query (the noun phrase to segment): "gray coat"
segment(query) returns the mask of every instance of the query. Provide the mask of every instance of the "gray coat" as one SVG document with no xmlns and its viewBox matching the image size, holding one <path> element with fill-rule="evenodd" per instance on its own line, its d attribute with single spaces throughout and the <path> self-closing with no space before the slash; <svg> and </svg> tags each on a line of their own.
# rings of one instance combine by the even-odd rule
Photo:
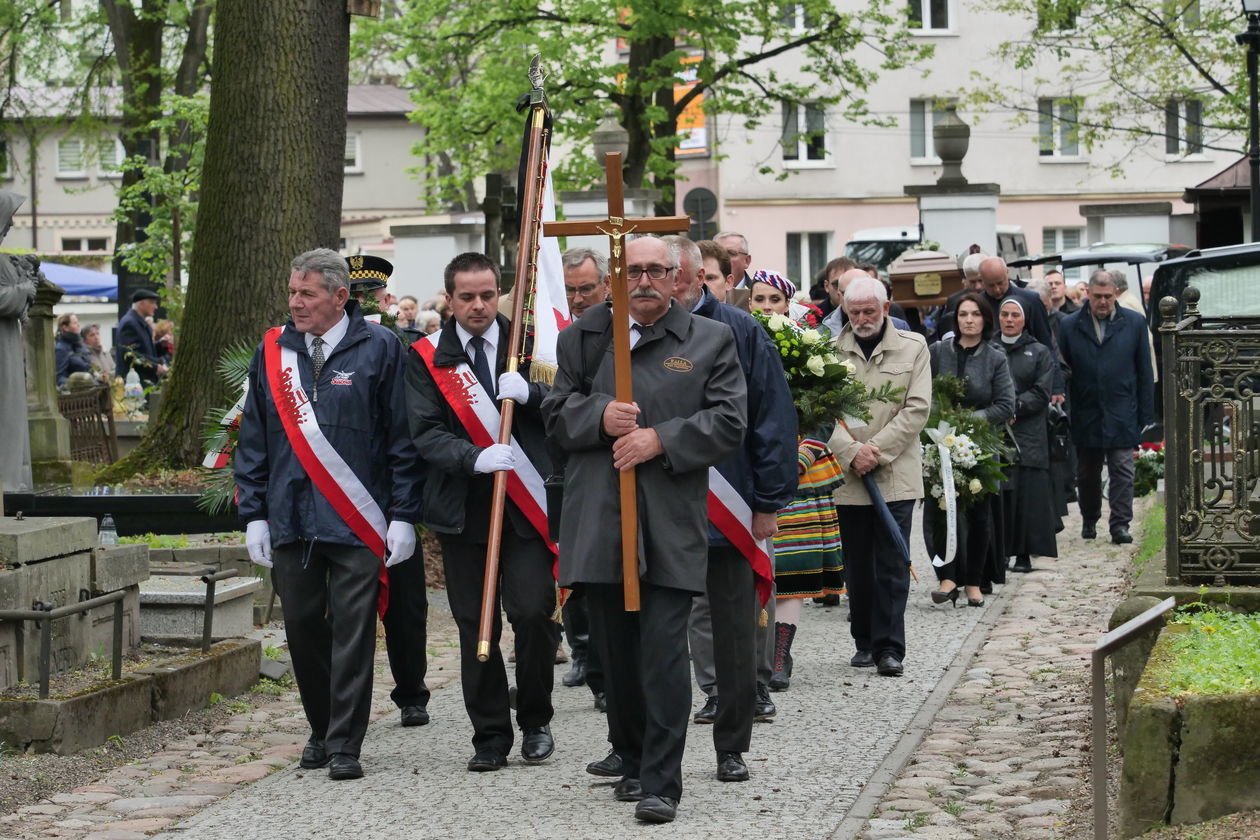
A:
<svg viewBox="0 0 1260 840">
<path fill-rule="evenodd" d="M 1015 414 L 1015 397 L 1005 354 L 983 341 L 965 363 L 963 374 L 967 384 L 962 406 L 973 409 L 973 414 L 999 427 L 1007 423 Z M 930 346 L 932 373 L 934 377 L 939 375 L 958 376 L 958 358 L 961 353 L 955 338 L 951 337 Z"/>
<path fill-rule="evenodd" d="M 747 425 L 746 388 L 730 327 L 712 320 L 694 316 L 675 304 L 656 324 L 653 334 L 642 337 L 631 352 L 635 401 L 641 409 L 640 425 L 657 430 L 665 454 L 637 467 L 640 579 L 655 585 L 703 593 L 707 566 L 707 511 L 708 469 L 737 453 Z M 615 393 L 610 306 L 593 307 L 558 338 L 558 373 L 542 408 L 549 438 L 568 453 L 560 528 L 560 585 L 621 582 L 619 480 L 610 455 L 613 441 L 602 431 L 602 414 Z M 596 364 L 593 374 L 585 368 L 588 361 Z"/>
<path fill-rule="evenodd" d="M 1011 456 L 1019 466 L 1049 469 L 1047 414 L 1056 365 L 1049 349 L 1024 332 L 1013 344 L 997 342 L 994 346 L 1005 352 L 1015 393 L 1015 422 L 1011 430 L 1019 451 Z"/>
<path fill-rule="evenodd" d="M 35 284 L 31 277 L 19 272 L 13 261 L 21 258 L 0 255 L 0 427 L 5 430 L 6 441 L 0 448 L 0 484 L 7 491 L 28 491 L 32 489 L 32 482 L 26 402 L 25 344 L 22 332 L 22 323 L 35 294 Z M 25 198 L 10 192 L 0 192 L 0 241 L 8 230 L 14 214 Z"/>
</svg>

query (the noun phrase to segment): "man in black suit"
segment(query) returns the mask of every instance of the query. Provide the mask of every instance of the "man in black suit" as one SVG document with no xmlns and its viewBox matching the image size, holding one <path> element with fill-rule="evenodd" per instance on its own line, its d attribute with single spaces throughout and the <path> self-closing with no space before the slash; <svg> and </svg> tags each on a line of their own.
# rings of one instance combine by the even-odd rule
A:
<svg viewBox="0 0 1260 840">
<path fill-rule="evenodd" d="M 474 756 L 468 762 L 469 771 L 493 771 L 504 767 L 514 739 L 505 666 L 499 647 L 501 628 L 497 604 L 486 663 L 477 661 L 479 623 L 495 471 L 514 472 L 525 492 L 517 496 L 510 481 L 502 533 L 498 595 L 515 635 L 516 717 L 522 732 L 522 758 L 531 765 L 547 760 L 555 750 L 551 730 L 554 661 L 560 627 L 551 619 L 555 606 L 554 556 L 547 542 L 545 503 L 539 512 L 529 486 L 551 472 L 539 409 L 548 387 L 506 370 L 510 322 L 497 313 L 499 272 L 496 265 L 480 253 L 458 255 L 444 270 L 453 317 L 437 332 L 412 344 L 406 374 L 411 435 L 428 468 L 422 499 L 421 521 L 437 534 L 442 549 L 448 597 L 460 638 L 462 695 L 473 727 Z M 513 446 L 497 443 L 500 400 L 515 400 Z"/>
<path fill-rule="evenodd" d="M 166 374 L 167 368 L 154 342 L 152 328 L 146 318 L 152 318 L 158 306 L 159 296 L 151 290 L 139 289 L 132 296 L 132 307 L 123 317 L 117 326 L 115 343 L 116 349 L 116 373 L 125 379 L 130 369 L 135 369 L 142 385 L 147 389 L 157 384 L 158 378 Z"/>
</svg>

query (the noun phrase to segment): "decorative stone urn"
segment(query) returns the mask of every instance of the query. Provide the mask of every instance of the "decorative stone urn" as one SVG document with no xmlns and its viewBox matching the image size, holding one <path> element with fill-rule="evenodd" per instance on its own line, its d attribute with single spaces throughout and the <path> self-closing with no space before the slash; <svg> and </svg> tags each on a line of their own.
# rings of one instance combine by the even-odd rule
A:
<svg viewBox="0 0 1260 840">
<path fill-rule="evenodd" d="M 592 135 L 592 140 L 596 161 L 601 170 L 604 166 L 606 153 L 620 152 L 624 158 L 628 152 L 629 140 L 628 132 L 619 123 L 613 111 L 607 111 Z"/>
<path fill-rule="evenodd" d="M 945 115 L 933 128 L 934 148 L 943 165 L 943 171 L 936 184 L 942 186 L 960 186 L 968 183 L 961 171 L 961 163 L 969 148 L 970 127 L 957 116 L 956 105 L 951 103 L 945 106 Z"/>
</svg>

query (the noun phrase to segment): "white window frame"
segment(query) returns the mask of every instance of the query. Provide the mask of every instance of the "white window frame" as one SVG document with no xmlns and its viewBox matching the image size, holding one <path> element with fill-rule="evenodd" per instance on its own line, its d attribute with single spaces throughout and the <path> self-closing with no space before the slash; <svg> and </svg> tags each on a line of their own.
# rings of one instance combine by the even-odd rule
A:
<svg viewBox="0 0 1260 840">
<path fill-rule="evenodd" d="M 126 153 L 125 148 L 121 140 L 115 136 L 109 136 L 101 139 L 97 147 L 97 170 L 100 177 L 106 179 L 118 179 L 122 177 L 122 164 L 126 159 Z M 114 155 L 112 168 L 102 153 L 102 147 L 106 146 L 109 141 L 113 141 L 113 151 Z"/>
<path fill-rule="evenodd" d="M 912 165 L 924 166 L 931 165 L 940 165 L 941 161 L 934 148 L 933 128 L 946 114 L 947 100 L 929 98 L 911 98 L 908 122 L 908 132 L 910 139 L 910 161 Z M 919 112 L 924 134 L 924 155 L 918 156 L 914 155 L 915 128 L 915 111 Z M 928 119 L 929 108 L 931 115 L 930 125 Z"/>
<path fill-rule="evenodd" d="M 85 157 L 85 145 L 81 137 L 62 137 L 57 140 L 56 179 L 85 179 L 87 175 Z M 79 169 L 63 169 L 63 147 L 73 143 L 78 145 Z"/>
<path fill-rule="evenodd" d="M 830 133 L 827 127 L 827 108 L 815 102 L 808 101 L 796 103 L 784 103 L 781 112 L 782 118 L 786 121 L 789 106 L 795 109 L 796 127 L 796 158 L 787 157 L 788 148 L 783 141 L 787 126 L 783 125 L 784 130 L 780 136 L 781 163 L 785 169 L 804 169 L 835 168 L 835 162 L 829 142 Z M 821 112 L 822 132 L 817 139 L 822 145 L 822 159 L 812 159 L 808 157 L 811 146 L 808 127 L 808 115 L 811 110 L 815 113 Z"/>
<path fill-rule="evenodd" d="M 956 0 L 944 0 L 946 21 L 944 26 L 937 25 L 937 21 L 931 18 L 931 0 L 918 0 L 920 7 L 921 25 L 916 26 L 911 18 L 909 24 L 910 34 L 918 36 L 931 36 L 952 35 L 956 34 L 956 23 L 958 11 L 958 5 Z M 909 18 L 909 3 L 906 11 Z"/>
<path fill-rule="evenodd" d="M 816 28 L 816 22 L 807 19 L 804 4 L 798 3 L 786 3 L 781 6 L 779 20 L 789 27 L 792 32 L 804 32 Z M 790 14 L 791 24 L 787 23 Z"/>
<path fill-rule="evenodd" d="M 1043 253 L 1055 254 L 1084 247 L 1086 232 L 1085 227 L 1061 227 L 1047 226 L 1042 228 L 1042 243 Z M 1072 283 L 1084 279 L 1081 266 L 1061 269 L 1067 282 Z"/>
<path fill-rule="evenodd" d="M 1039 97 L 1037 100 L 1038 128 L 1037 132 L 1039 161 L 1043 163 L 1075 163 L 1082 162 L 1081 143 L 1079 136 L 1073 138 L 1076 148 L 1072 153 L 1066 154 L 1061 150 L 1065 139 L 1065 125 L 1078 123 L 1082 107 L 1081 101 L 1074 97 Z M 1044 132 L 1046 116 L 1049 120 L 1051 146 L 1047 147 L 1044 141 L 1046 136 Z M 1069 120 L 1065 120 L 1063 115 L 1069 107 L 1073 110 Z M 1043 110 L 1048 107 L 1049 111 Z"/>
<path fill-rule="evenodd" d="M 363 174 L 362 132 L 352 132 L 347 130 L 344 159 L 346 161 L 353 159 L 353 163 L 344 165 L 343 170 L 345 174 Z M 353 156 L 349 153 L 353 147 Z"/>
<path fill-rule="evenodd" d="M 813 254 L 810 243 L 810 237 L 821 235 L 825 237 L 821 253 L 816 261 L 820 270 L 825 266 L 831 254 L 834 240 L 834 231 L 820 231 L 787 232 L 785 236 L 785 255 L 793 250 L 788 244 L 794 236 L 798 239 L 797 252 L 798 256 L 797 265 L 791 264 L 790 258 L 785 260 L 788 264 L 786 266 L 787 276 L 795 281 L 799 291 L 803 289 L 807 291 L 813 286 L 813 272 L 810 267 Z"/>
<path fill-rule="evenodd" d="M 112 250 L 109 237 L 105 236 L 85 236 L 81 237 L 69 236 L 64 236 L 59 238 L 62 252 L 79 252 L 106 253 Z M 100 249 L 91 249 L 87 247 L 89 242 L 94 239 L 98 239 L 104 241 L 104 246 Z M 65 243 L 75 241 L 79 243 L 78 249 L 67 248 Z"/>
<path fill-rule="evenodd" d="M 1205 160 L 1203 135 L 1202 100 L 1195 98 L 1169 100 L 1165 107 L 1165 127 L 1164 131 L 1165 157 L 1166 162 L 1199 161 Z M 1186 150 L 1191 145 L 1186 129 L 1193 121 L 1198 127 L 1197 150 Z M 1192 103 L 1198 112 L 1194 121 L 1189 118 Z M 1177 151 L 1169 151 L 1168 146 L 1169 142 L 1176 142 Z M 1169 119 L 1175 109 L 1175 124 Z"/>
</svg>

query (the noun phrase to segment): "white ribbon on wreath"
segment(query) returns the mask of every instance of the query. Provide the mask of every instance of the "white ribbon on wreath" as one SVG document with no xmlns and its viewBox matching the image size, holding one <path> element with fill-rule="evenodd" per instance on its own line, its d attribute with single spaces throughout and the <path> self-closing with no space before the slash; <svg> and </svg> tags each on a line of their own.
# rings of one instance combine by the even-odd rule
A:
<svg viewBox="0 0 1260 840">
<path fill-rule="evenodd" d="M 950 449 L 943 441 L 954 434 L 954 428 L 942 420 L 936 429 L 926 429 L 925 433 L 938 449 L 942 495 L 946 505 L 945 509 L 947 529 L 944 556 L 934 555 L 931 560 L 934 567 L 940 568 L 953 560 L 957 547 L 957 491 L 955 486 Z"/>
</svg>

